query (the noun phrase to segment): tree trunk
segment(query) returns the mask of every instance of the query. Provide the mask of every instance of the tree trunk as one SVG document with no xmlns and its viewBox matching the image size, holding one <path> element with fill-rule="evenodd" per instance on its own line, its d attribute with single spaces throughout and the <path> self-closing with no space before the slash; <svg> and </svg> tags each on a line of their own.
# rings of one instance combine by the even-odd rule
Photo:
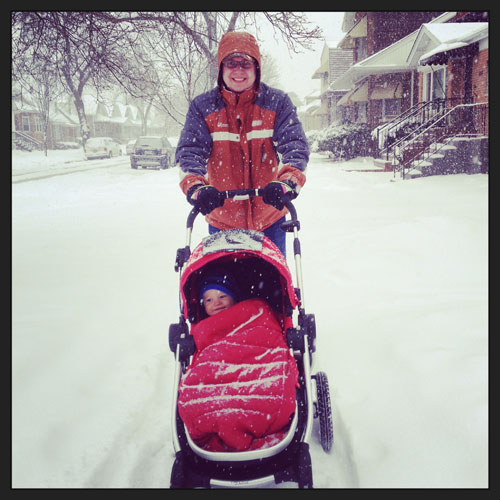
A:
<svg viewBox="0 0 500 500">
<path fill-rule="evenodd" d="M 81 94 L 74 93 L 73 96 L 76 110 L 79 121 L 82 140 L 82 144 L 85 152 L 86 143 L 90 135 L 90 131 L 87 118 L 85 112 L 83 100 Z"/>
</svg>

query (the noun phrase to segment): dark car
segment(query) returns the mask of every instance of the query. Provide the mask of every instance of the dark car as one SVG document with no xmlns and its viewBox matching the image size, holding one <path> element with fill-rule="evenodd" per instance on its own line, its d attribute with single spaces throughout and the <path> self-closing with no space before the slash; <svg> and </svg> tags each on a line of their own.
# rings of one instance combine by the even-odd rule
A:
<svg viewBox="0 0 500 500">
<path fill-rule="evenodd" d="M 130 154 L 131 168 L 135 169 L 139 167 L 146 168 L 151 167 L 165 169 L 170 167 L 174 162 L 174 157 L 175 151 L 174 149 L 166 137 L 154 136 L 142 136 L 137 139 L 131 155 Z"/>
</svg>

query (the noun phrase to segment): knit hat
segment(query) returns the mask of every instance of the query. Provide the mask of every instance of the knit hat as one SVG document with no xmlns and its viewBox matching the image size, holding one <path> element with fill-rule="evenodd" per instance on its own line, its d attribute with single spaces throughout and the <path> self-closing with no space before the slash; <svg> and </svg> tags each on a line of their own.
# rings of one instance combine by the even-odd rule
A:
<svg viewBox="0 0 500 500">
<path fill-rule="evenodd" d="M 240 295 L 240 291 L 234 276 L 229 272 L 222 270 L 215 270 L 203 278 L 200 284 L 200 302 L 203 298 L 203 296 L 206 291 L 212 289 L 217 289 L 229 295 L 236 301 L 238 301 Z"/>
<path fill-rule="evenodd" d="M 257 87 L 260 82 L 260 68 L 261 60 L 260 51 L 256 40 L 250 33 L 244 32 L 228 32 L 223 35 L 219 43 L 217 58 L 218 59 L 219 77 L 218 82 L 220 86 L 222 80 L 221 73 L 221 64 L 225 58 L 231 55 L 247 55 L 252 57 L 255 61 L 257 65 L 256 70 L 257 77 L 256 82 Z"/>
</svg>

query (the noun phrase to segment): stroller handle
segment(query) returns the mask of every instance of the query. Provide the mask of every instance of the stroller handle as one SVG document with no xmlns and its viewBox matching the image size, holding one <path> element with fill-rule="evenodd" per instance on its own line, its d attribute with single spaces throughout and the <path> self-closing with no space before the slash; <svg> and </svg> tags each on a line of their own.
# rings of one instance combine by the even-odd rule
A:
<svg viewBox="0 0 500 500">
<path fill-rule="evenodd" d="M 304 306 L 303 283 L 302 277 L 301 256 L 300 242 L 298 236 L 298 232 L 300 228 L 300 223 L 297 218 L 297 212 L 291 200 L 287 200 L 284 205 L 288 209 L 291 219 L 282 223 L 280 226 L 283 231 L 288 232 L 293 232 L 294 236 L 293 247 L 296 267 L 298 291 L 303 311 Z M 195 220 L 200 211 L 197 207 L 193 207 L 188 216 L 186 225 L 187 230 L 185 247 L 178 249 L 176 258 L 175 271 L 178 272 L 187 261 L 190 255 L 191 235 Z M 246 189 L 221 191 L 226 199 L 229 198 L 240 200 L 245 200 L 253 197 L 262 196 L 263 191 L 260 187 L 255 189 Z"/>
<path fill-rule="evenodd" d="M 220 191 L 224 196 L 225 199 L 231 198 L 237 200 L 245 200 L 249 199 L 253 197 L 262 196 L 263 192 L 263 188 L 258 188 L 254 189 L 248 189 L 232 190 Z M 197 207 L 193 207 L 188 216 L 187 221 L 186 227 L 192 229 L 196 218 L 200 211 Z M 285 201 L 285 206 L 288 210 L 292 221 L 297 221 L 297 213 L 295 208 L 293 204 L 290 200 Z"/>
</svg>

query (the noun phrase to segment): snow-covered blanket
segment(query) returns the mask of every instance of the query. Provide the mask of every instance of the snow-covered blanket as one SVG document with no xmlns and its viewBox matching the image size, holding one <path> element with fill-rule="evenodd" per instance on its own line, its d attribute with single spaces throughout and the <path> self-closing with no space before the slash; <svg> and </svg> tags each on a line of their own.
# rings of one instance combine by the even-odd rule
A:
<svg viewBox="0 0 500 500">
<path fill-rule="evenodd" d="M 288 349 L 279 324 L 272 309 L 264 300 L 250 299 L 237 304 L 192 326 L 191 330 L 197 349 L 192 361 L 180 383 L 178 401 L 179 414 L 184 422 L 191 438 L 200 446 L 211 451 L 240 451 L 270 446 L 279 441 L 284 435 L 291 416 L 295 412 L 296 389 L 298 382 L 298 372 L 295 360 Z"/>
</svg>

